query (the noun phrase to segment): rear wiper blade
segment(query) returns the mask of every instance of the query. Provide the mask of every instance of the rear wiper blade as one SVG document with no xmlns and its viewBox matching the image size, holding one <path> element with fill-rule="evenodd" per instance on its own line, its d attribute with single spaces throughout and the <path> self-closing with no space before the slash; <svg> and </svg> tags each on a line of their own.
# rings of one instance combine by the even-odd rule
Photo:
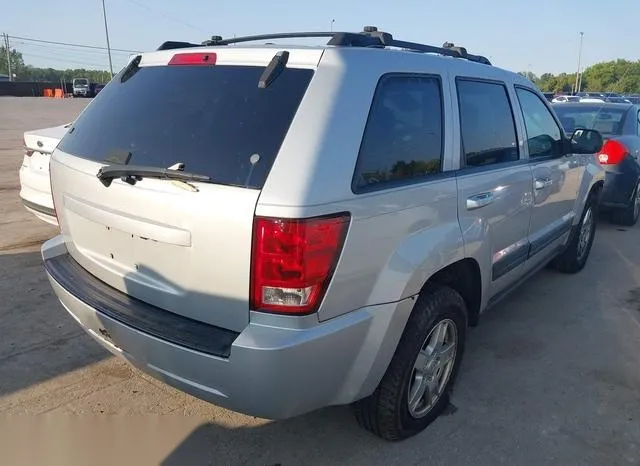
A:
<svg viewBox="0 0 640 466">
<path fill-rule="evenodd" d="M 269 87 L 278 77 L 286 67 L 289 57 L 289 51 L 280 51 L 274 56 L 260 77 L 258 83 L 258 87 L 262 89 Z"/>
<path fill-rule="evenodd" d="M 97 173 L 97 177 L 105 187 L 109 187 L 114 179 L 119 178 L 132 185 L 144 178 L 150 178 L 165 179 L 187 181 L 199 181 L 204 182 L 211 181 L 211 177 L 182 171 L 163 168 L 142 166 L 120 165 L 110 165 L 101 168 Z"/>
</svg>

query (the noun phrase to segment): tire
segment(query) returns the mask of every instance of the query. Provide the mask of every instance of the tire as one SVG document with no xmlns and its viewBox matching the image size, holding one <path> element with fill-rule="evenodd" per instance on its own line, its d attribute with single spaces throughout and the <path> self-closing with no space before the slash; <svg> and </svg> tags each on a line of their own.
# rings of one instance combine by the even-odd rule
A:
<svg viewBox="0 0 640 466">
<path fill-rule="evenodd" d="M 386 440 L 396 441 L 408 438 L 422 431 L 436 419 L 449 405 L 449 397 L 463 357 L 467 326 L 467 309 L 464 301 L 458 293 L 449 287 L 433 286 L 421 293 L 410 316 L 390 364 L 380 383 L 372 395 L 356 402 L 353 406 L 357 420 L 363 428 Z M 413 410 L 409 407 L 410 389 L 414 389 L 413 393 L 418 393 L 419 379 L 428 380 L 427 373 L 434 375 L 439 384 L 431 381 L 433 388 L 440 391 L 439 397 L 435 398 L 430 406 L 415 405 Z M 431 349 L 441 357 L 440 361 L 430 353 L 428 343 L 435 347 Z M 446 336 L 441 345 L 431 343 L 442 341 L 437 338 L 440 333 Z M 418 355 L 424 364 L 420 364 L 421 370 L 413 368 L 418 362 Z M 444 352 L 444 350 L 454 342 L 453 350 Z M 413 396 L 421 403 L 427 401 L 418 396 Z M 419 408 L 426 411 L 418 413 Z M 447 328 L 442 333 L 438 331 Z"/>
<path fill-rule="evenodd" d="M 637 222 L 640 215 L 640 180 L 636 185 L 636 186 L 633 192 L 629 203 L 627 207 L 620 209 L 613 210 L 611 214 L 611 219 L 613 223 L 626 226 L 634 226 Z"/>
<path fill-rule="evenodd" d="M 597 194 L 591 194 L 588 198 L 580 220 L 579 226 L 573 231 L 566 249 L 552 262 L 555 269 L 563 273 L 573 274 L 582 270 L 586 264 L 594 240 L 597 221 Z M 582 235 L 589 235 L 585 237 Z"/>
</svg>

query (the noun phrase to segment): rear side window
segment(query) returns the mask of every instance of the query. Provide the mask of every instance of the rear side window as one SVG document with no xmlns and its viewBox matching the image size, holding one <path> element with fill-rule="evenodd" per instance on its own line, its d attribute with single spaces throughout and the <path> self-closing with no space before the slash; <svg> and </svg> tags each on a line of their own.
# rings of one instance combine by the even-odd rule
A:
<svg viewBox="0 0 640 466">
<path fill-rule="evenodd" d="M 462 139 L 463 161 L 466 166 L 472 167 L 489 165 L 516 161 L 520 158 L 513 115 L 506 88 L 503 84 L 463 79 L 458 79 L 457 83 Z"/>
<path fill-rule="evenodd" d="M 375 93 L 359 154 L 352 186 L 355 193 L 383 189 L 405 184 L 422 181 L 428 176 L 441 172 L 443 144 L 443 121 L 441 82 L 437 76 L 418 76 L 390 75 L 382 78 Z"/>
<path fill-rule="evenodd" d="M 248 66 L 151 66 L 122 71 L 99 94 L 75 122 L 73 128 L 59 145 L 59 149 L 70 154 L 99 162 L 111 163 L 106 159 L 123 158 L 122 154 L 131 154 L 128 164 L 167 168 L 177 163 L 184 163 L 184 171 L 210 176 L 214 183 L 242 186 L 261 189 L 264 183 L 313 74 L 312 70 L 286 68 L 270 86 L 264 89 L 258 88 L 259 79 L 265 68 Z"/>
</svg>

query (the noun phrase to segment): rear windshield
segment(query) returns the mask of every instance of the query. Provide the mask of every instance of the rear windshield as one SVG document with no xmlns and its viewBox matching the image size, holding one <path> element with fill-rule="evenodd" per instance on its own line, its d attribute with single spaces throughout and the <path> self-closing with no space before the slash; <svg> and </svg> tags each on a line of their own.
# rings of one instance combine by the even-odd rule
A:
<svg viewBox="0 0 640 466">
<path fill-rule="evenodd" d="M 580 107 L 571 107 L 555 106 L 554 109 L 560 120 L 566 132 L 570 135 L 576 128 L 593 129 L 605 134 L 621 134 L 624 115 L 627 109 L 621 109 L 603 108 L 600 106 L 590 106 L 586 104 L 580 104 Z"/>
<path fill-rule="evenodd" d="M 124 161 L 129 152 L 129 164 L 167 168 L 177 163 L 184 163 L 184 171 L 209 176 L 214 183 L 258 188 L 262 187 L 313 74 L 312 70 L 287 68 L 265 90 L 258 87 L 259 79 L 266 67 L 246 66 L 152 66 L 124 70 L 106 86 L 75 122 L 72 129 L 63 139 L 57 148 L 69 154 L 107 164 L 119 159 Z"/>
</svg>

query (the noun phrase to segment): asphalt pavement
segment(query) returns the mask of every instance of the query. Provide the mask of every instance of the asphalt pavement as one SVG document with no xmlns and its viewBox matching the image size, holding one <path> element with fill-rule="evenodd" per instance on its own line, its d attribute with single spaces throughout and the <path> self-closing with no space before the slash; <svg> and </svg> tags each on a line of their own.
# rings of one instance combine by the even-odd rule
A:
<svg viewBox="0 0 640 466">
<path fill-rule="evenodd" d="M 22 131 L 69 122 L 89 100 L 0 97 L 0 464 L 151 464 L 174 465 L 204 464 L 289 465 L 312 464 L 387 465 L 399 464 L 462 465 L 640 465 L 640 226 L 624 229 L 601 221 L 586 270 L 571 277 L 545 269 L 482 318 L 480 326 L 470 332 L 466 356 L 450 409 L 425 432 L 402 443 L 386 443 L 359 429 L 348 407 L 332 407 L 287 421 L 273 422 L 237 414 L 201 401 L 147 377 L 105 351 L 86 335 L 55 299 L 44 274 L 39 253 L 39 243 L 55 235 L 57 230 L 39 221 L 20 205 L 18 171 L 22 157 Z"/>
</svg>

